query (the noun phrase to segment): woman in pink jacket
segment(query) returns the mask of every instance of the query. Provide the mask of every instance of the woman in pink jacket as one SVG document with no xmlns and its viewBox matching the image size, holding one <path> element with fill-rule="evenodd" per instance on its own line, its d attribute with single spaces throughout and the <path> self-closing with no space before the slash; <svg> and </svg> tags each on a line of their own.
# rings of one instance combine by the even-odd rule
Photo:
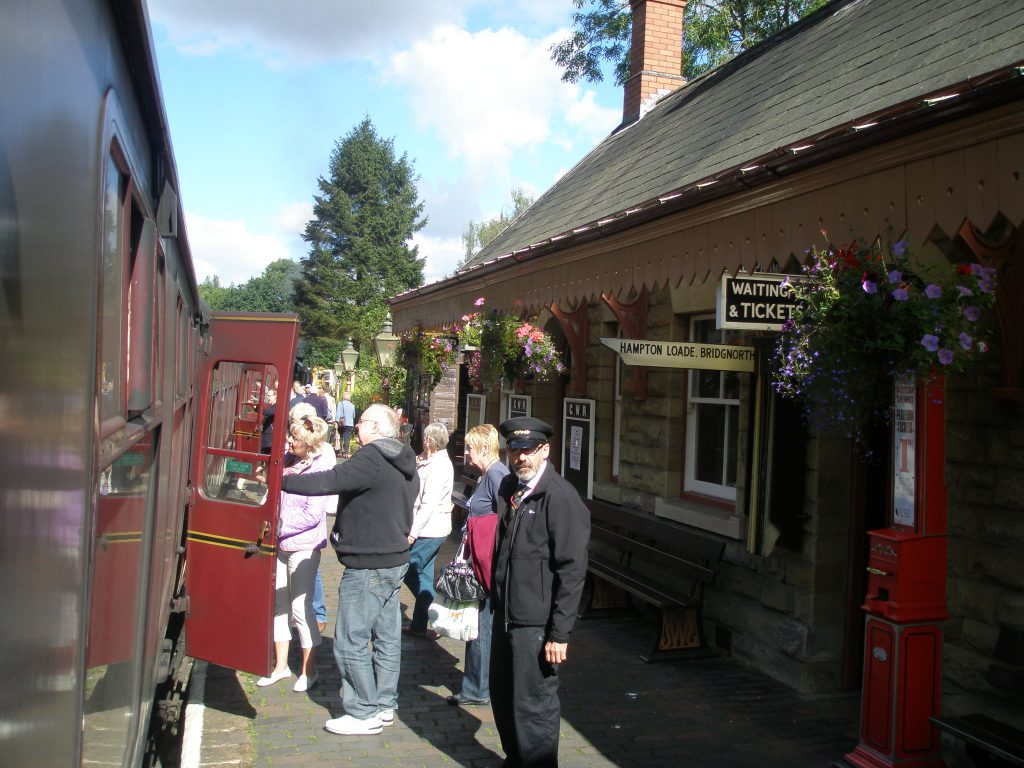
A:
<svg viewBox="0 0 1024 768">
<path fill-rule="evenodd" d="M 319 645 L 321 638 L 312 607 L 313 590 L 322 550 L 326 545 L 326 515 L 331 496 L 306 496 L 281 492 L 277 556 L 274 629 L 276 664 L 270 676 L 258 679 L 257 686 L 267 686 L 291 676 L 287 658 L 291 635 L 289 623 L 294 623 L 300 640 L 302 668 L 293 690 L 300 692 L 310 689 L 317 681 L 313 648 Z M 322 418 L 306 416 L 292 421 L 289 430 L 285 475 L 318 472 L 333 469 L 336 462 L 331 451 L 324 450 L 328 427 Z"/>
</svg>

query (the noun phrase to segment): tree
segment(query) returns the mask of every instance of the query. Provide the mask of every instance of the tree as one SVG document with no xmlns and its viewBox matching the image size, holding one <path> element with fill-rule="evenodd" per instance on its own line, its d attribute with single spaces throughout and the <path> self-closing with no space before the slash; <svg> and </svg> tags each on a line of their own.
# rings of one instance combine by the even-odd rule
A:
<svg viewBox="0 0 1024 768">
<path fill-rule="evenodd" d="M 295 312 L 295 284 L 301 275 L 301 269 L 299 264 L 289 259 L 279 259 L 268 265 L 260 276 L 251 278 L 246 283 L 236 286 L 223 287 L 216 276 L 206 278 L 199 286 L 200 295 L 214 311 L 263 312 Z"/>
<path fill-rule="evenodd" d="M 318 180 L 319 194 L 314 196 L 314 218 L 308 222 L 303 236 L 310 250 L 302 260 L 302 276 L 296 287 L 296 299 L 305 337 L 315 348 L 327 350 L 349 338 L 371 337 L 380 329 L 380 322 L 372 329 L 363 328 L 367 317 L 382 317 L 389 297 L 422 284 L 424 261 L 409 241 L 426 224 L 423 204 L 418 198 L 415 170 L 405 154 L 397 159 L 392 141 L 379 138 L 368 115 L 335 145 L 330 157 L 329 176 Z"/>
<path fill-rule="evenodd" d="M 503 208 L 499 215 L 480 223 L 470 220 L 462 236 L 464 247 L 464 256 L 457 266 L 457 270 L 469 262 L 477 252 L 493 240 L 511 224 L 513 220 L 529 207 L 534 202 L 534 198 L 526 194 L 521 187 L 515 187 L 511 191 L 513 206 L 511 213 L 507 213 Z"/>
<path fill-rule="evenodd" d="M 684 11 L 684 29 L 682 39 L 682 75 L 692 78 L 727 61 L 743 51 L 770 37 L 804 16 L 826 4 L 830 0 L 689 0 Z M 616 84 L 623 85 L 630 75 L 631 12 L 629 0 L 572 0 L 577 10 L 591 4 L 594 10 L 573 12 L 574 32 L 570 38 L 551 46 L 552 58 L 563 70 L 562 81 L 574 83 L 581 81 L 598 82 L 603 80 L 602 61 L 613 64 Z"/>
</svg>

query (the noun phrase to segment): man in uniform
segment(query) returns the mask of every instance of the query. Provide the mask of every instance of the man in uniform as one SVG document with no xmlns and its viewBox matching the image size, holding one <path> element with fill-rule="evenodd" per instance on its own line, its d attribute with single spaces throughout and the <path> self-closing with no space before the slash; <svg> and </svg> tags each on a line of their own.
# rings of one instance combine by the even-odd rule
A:
<svg viewBox="0 0 1024 768">
<path fill-rule="evenodd" d="M 587 551 L 590 534 L 590 514 L 575 489 L 548 461 L 553 427 L 533 417 L 518 417 L 503 422 L 498 428 L 505 440 L 513 472 L 504 479 L 498 491 L 506 506 L 497 530 L 492 598 L 495 606 L 491 653 L 490 686 L 495 723 L 506 755 L 505 768 L 557 766 L 560 720 L 557 673 L 560 664 L 566 660 L 569 636 L 574 625 L 587 571 Z"/>
</svg>

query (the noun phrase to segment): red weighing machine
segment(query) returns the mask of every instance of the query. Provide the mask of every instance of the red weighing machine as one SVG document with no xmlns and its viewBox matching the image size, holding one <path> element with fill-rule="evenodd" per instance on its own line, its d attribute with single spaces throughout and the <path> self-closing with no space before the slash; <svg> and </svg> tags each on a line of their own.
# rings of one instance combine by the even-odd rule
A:
<svg viewBox="0 0 1024 768">
<path fill-rule="evenodd" d="M 894 387 L 892 492 L 888 528 L 869 531 L 868 584 L 863 609 L 866 613 L 865 652 L 859 746 L 845 756 L 845 761 L 859 768 L 945 766 L 939 755 L 939 734 L 929 723 L 930 716 L 939 714 L 941 699 L 941 631 L 939 623 L 946 619 L 947 537 L 947 496 L 944 481 L 944 422 L 943 387 L 941 381 L 929 387 L 918 387 L 911 378 L 898 377 Z"/>
</svg>

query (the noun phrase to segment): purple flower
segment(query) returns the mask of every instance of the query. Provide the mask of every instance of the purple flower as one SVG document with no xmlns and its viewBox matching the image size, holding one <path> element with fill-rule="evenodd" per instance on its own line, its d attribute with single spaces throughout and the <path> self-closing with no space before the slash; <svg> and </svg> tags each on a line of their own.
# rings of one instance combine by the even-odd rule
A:
<svg viewBox="0 0 1024 768">
<path fill-rule="evenodd" d="M 941 297 L 942 292 L 941 287 L 935 284 L 929 284 L 925 289 L 925 295 L 930 299 L 937 299 Z"/>
<path fill-rule="evenodd" d="M 893 299 L 897 301 L 908 301 L 908 291 L 903 287 L 893 290 L 892 295 Z"/>
<path fill-rule="evenodd" d="M 961 285 L 956 285 L 957 288 L 961 297 L 974 296 L 973 291 L 969 287 Z"/>
<path fill-rule="evenodd" d="M 862 283 L 862 287 L 865 293 L 872 294 L 877 294 L 877 285 L 873 280 L 865 279 Z"/>
<path fill-rule="evenodd" d="M 966 306 L 962 311 L 963 315 L 971 322 L 975 322 L 979 319 L 980 315 L 980 309 L 976 306 Z"/>
<path fill-rule="evenodd" d="M 944 348 L 939 350 L 937 354 L 939 362 L 943 365 L 948 365 L 952 363 L 954 358 L 954 353 L 950 350 Z"/>
<path fill-rule="evenodd" d="M 934 352 L 938 350 L 939 340 L 937 336 L 930 334 L 926 334 L 921 338 L 920 343 L 927 351 Z"/>
<path fill-rule="evenodd" d="M 897 270 L 893 270 L 888 273 L 888 282 L 891 284 L 896 284 L 901 282 L 903 278 L 901 271 Z"/>
<path fill-rule="evenodd" d="M 966 350 L 970 350 L 972 346 L 973 342 L 971 336 L 964 332 L 961 332 L 959 335 L 960 342 L 962 347 Z"/>
<path fill-rule="evenodd" d="M 901 239 L 895 243 L 892 247 L 893 253 L 897 256 L 902 257 L 906 251 L 908 247 L 907 243 Z"/>
</svg>

